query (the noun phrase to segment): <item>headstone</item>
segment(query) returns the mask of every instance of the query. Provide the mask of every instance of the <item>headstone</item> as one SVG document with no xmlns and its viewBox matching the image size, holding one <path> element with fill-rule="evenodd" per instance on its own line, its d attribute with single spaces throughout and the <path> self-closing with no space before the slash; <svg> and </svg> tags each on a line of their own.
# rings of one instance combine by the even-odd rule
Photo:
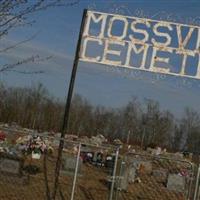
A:
<svg viewBox="0 0 200 200">
<path fill-rule="evenodd" d="M 117 189 L 120 190 L 127 191 L 128 187 L 128 184 L 134 183 L 135 179 L 136 181 L 137 175 L 137 165 L 136 163 L 130 164 L 125 163 L 127 162 L 122 162 L 121 164 L 119 180 L 118 182 Z"/>
<path fill-rule="evenodd" d="M 178 192 L 184 192 L 185 186 L 185 177 L 175 174 L 169 174 L 167 183 L 167 187 L 170 191 L 171 190 Z"/>
<path fill-rule="evenodd" d="M 22 175 L 23 163 L 24 163 L 23 159 L 15 156 L 4 154 L 0 154 L 0 172 L 5 173 L 16 175 Z"/>
<path fill-rule="evenodd" d="M 62 165 L 61 172 L 64 174 L 69 175 L 73 175 L 75 171 L 77 159 L 77 157 L 75 156 L 68 155 L 64 157 L 62 161 Z M 78 172 L 79 176 L 81 172 L 82 160 L 80 157 L 79 159 Z"/>
<path fill-rule="evenodd" d="M 136 175 L 136 167 L 135 166 L 131 166 L 129 169 L 128 176 L 128 181 L 129 183 L 133 183 L 135 181 Z"/>
<path fill-rule="evenodd" d="M 128 171 L 128 169 L 125 162 L 122 161 L 120 165 L 119 174 L 120 175 L 116 177 L 115 184 L 115 189 L 116 189 L 120 191 L 127 191 L 128 187 L 129 169 Z M 112 176 L 110 176 L 108 181 L 109 181 L 111 187 L 112 182 L 111 184 L 112 180 Z"/>
<path fill-rule="evenodd" d="M 128 188 L 128 182 L 129 174 L 129 170 L 126 166 L 126 163 L 122 163 L 120 173 L 120 178 L 119 180 L 117 189 L 120 190 L 126 191 Z"/>
<path fill-rule="evenodd" d="M 12 160 L 10 159 L 5 158 L 1 160 L 0 165 L 0 170 L 3 172 L 5 172 L 17 174 L 19 173 L 20 164 L 19 161 L 15 160 Z"/>
</svg>

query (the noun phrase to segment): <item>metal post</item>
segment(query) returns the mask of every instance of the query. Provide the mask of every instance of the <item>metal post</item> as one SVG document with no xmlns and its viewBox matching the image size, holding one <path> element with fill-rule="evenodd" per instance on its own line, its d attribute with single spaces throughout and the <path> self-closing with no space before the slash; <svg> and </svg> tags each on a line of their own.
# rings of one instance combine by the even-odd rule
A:
<svg viewBox="0 0 200 200">
<path fill-rule="evenodd" d="M 130 131 L 129 129 L 127 136 L 127 140 L 126 141 L 127 145 L 129 145 L 130 135 Z"/>
<path fill-rule="evenodd" d="M 61 130 L 61 137 L 59 146 L 58 150 L 58 154 L 55 171 L 55 175 L 54 186 L 52 195 L 52 199 L 55 199 L 58 186 L 58 182 L 59 178 L 61 164 L 62 152 L 64 145 L 65 132 L 67 129 L 68 128 L 69 114 L 71 102 L 73 91 L 75 80 L 78 63 L 79 59 L 79 55 L 81 47 L 81 41 L 84 29 L 87 13 L 87 9 L 84 9 L 81 25 L 80 31 L 79 33 L 79 37 L 77 45 L 75 57 L 73 65 L 72 73 L 71 74 L 71 78 L 69 86 L 67 100 L 66 102 L 64 115 L 63 122 Z"/>
<path fill-rule="evenodd" d="M 200 198 L 200 186 L 199 184 L 198 189 L 197 200 L 199 200 Z"/>
<path fill-rule="evenodd" d="M 199 164 L 198 169 L 196 181 L 195 188 L 194 199 L 192 200 L 197 200 L 198 191 L 200 182 L 200 166 Z"/>
<path fill-rule="evenodd" d="M 144 141 L 146 133 L 146 128 L 144 124 L 143 134 L 142 135 L 141 146 L 141 150 L 143 147 Z"/>
<path fill-rule="evenodd" d="M 79 145 L 77 157 L 76 162 L 75 172 L 74 176 L 72 189 L 71 196 L 71 200 L 75 199 L 74 198 L 75 189 L 77 177 L 79 164 L 80 155 L 81 149 L 81 142 Z"/>
<path fill-rule="evenodd" d="M 190 180 L 189 189 L 187 194 L 188 200 L 191 198 L 192 198 L 191 193 L 192 192 L 193 180 L 195 172 L 195 165 L 192 163 L 190 163 L 192 171 L 192 173 L 190 175 Z"/>
<path fill-rule="evenodd" d="M 113 193 L 115 184 L 116 176 L 117 165 L 119 154 L 119 146 L 116 151 L 115 160 L 113 172 L 112 179 L 112 181 L 110 193 L 109 200 L 112 200 L 113 198 Z"/>
<path fill-rule="evenodd" d="M 121 166 L 125 165 L 125 163 L 123 160 L 120 165 L 119 179 L 120 181 L 119 180 L 120 186 L 120 188 L 117 188 L 115 200 L 118 200 L 119 192 L 119 190 L 121 190 L 122 174 L 122 171 L 123 167 Z"/>
</svg>

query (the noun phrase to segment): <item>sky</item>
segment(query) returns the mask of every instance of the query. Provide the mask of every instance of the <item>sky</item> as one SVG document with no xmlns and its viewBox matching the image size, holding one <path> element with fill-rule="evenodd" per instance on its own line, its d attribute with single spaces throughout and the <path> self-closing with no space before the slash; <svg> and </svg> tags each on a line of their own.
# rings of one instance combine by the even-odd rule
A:
<svg viewBox="0 0 200 200">
<path fill-rule="evenodd" d="M 0 48 L 14 44 L 30 37 L 34 34 L 37 34 L 33 39 L 7 52 L 0 54 L 0 64 L 11 63 L 34 55 L 38 55 L 42 58 L 51 56 L 51 59 L 43 61 L 20 66 L 20 70 L 34 71 L 43 70 L 44 74 L 37 74 L 25 75 L 14 72 L 0 73 L 0 80 L 9 86 L 17 86 L 22 87 L 35 85 L 39 82 L 45 86 L 53 96 L 57 97 L 64 101 L 67 94 L 72 67 L 76 48 L 82 15 L 84 9 L 94 10 L 102 12 L 132 16 L 136 16 L 159 20 L 173 21 L 186 24 L 200 24 L 200 17 L 199 13 L 200 7 L 200 0 L 195 0 L 125 0 L 80 0 L 79 4 L 69 7 L 64 7 L 52 8 L 29 16 L 37 22 L 31 26 L 16 29 L 8 34 L 8 36 L 0 40 Z M 160 102 L 161 108 L 168 109 L 178 117 L 183 113 L 183 109 L 187 106 L 191 107 L 200 112 L 200 80 L 195 80 L 186 78 L 174 77 L 148 73 L 135 70 L 95 64 L 83 62 L 79 62 L 74 92 L 80 94 L 89 100 L 92 104 L 118 108 L 125 105 L 134 96 L 138 97 L 142 102 L 146 97 Z"/>
</svg>

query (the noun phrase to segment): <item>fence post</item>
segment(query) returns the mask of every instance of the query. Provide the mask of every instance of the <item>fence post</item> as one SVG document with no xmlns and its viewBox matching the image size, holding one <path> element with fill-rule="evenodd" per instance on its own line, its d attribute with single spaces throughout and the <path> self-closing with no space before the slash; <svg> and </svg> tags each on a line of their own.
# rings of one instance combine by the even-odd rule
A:
<svg viewBox="0 0 200 200">
<path fill-rule="evenodd" d="M 116 177 L 117 165 L 119 154 L 119 146 L 116 151 L 115 160 L 113 172 L 112 179 L 111 189 L 110 192 L 109 200 L 112 200 L 113 198 L 113 194 L 115 183 Z"/>
<path fill-rule="evenodd" d="M 187 200 L 189 200 L 193 197 L 192 194 L 193 196 L 192 192 L 194 183 L 193 181 L 195 174 L 195 165 L 193 163 L 189 162 L 189 163 L 191 167 L 192 173 L 190 173 L 189 177 L 190 175 L 189 182 L 189 188 L 187 192 Z"/>
<path fill-rule="evenodd" d="M 77 177 L 79 164 L 80 155 L 81 149 L 81 143 L 79 143 L 79 146 L 77 156 L 76 162 L 75 171 L 73 182 L 72 190 L 71 195 L 71 200 L 75 199 L 74 198 L 75 189 Z"/>
<path fill-rule="evenodd" d="M 199 182 L 200 178 L 200 166 L 199 164 L 198 169 L 196 181 L 195 188 L 194 199 L 192 200 L 197 200 L 198 191 L 199 187 L 199 184 L 200 180 Z"/>
</svg>

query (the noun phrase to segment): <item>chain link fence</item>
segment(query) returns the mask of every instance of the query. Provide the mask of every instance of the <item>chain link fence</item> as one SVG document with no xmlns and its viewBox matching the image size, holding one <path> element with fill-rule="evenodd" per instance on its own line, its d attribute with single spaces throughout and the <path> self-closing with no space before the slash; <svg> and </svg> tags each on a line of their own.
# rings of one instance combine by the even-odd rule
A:
<svg viewBox="0 0 200 200">
<path fill-rule="evenodd" d="M 96 146 L 88 143 L 65 140 L 62 158 L 62 163 L 59 180 L 59 185 L 56 199 L 61 200 L 149 200 L 195 200 L 199 199 L 200 193 L 199 189 L 200 171 L 198 167 L 188 161 L 167 156 L 156 156 L 149 154 L 132 153 L 120 154 L 119 147 L 108 145 L 104 145 Z M 14 143 L 1 144 L 0 163 L 0 200 L 36 200 L 51 199 L 52 192 L 54 187 L 55 168 L 57 157 L 57 152 L 60 139 L 53 137 L 42 137 L 35 136 L 30 139 L 30 135 L 21 135 L 21 140 L 19 139 Z"/>
<path fill-rule="evenodd" d="M 36 200 L 51 199 L 52 194 L 54 187 L 55 169 L 57 158 L 57 154 L 60 138 L 51 137 L 33 136 L 31 140 L 29 135 L 21 135 L 21 139 L 17 139 L 17 143 L 11 144 L 5 144 L 1 145 L 0 162 L 0 200 Z M 102 146 L 98 146 L 65 140 L 62 156 L 62 162 L 59 179 L 59 184 L 57 192 L 56 199 L 61 200 L 89 200 L 108 199 L 110 196 L 111 186 L 113 181 L 108 178 L 113 175 L 113 170 L 115 162 L 116 148 L 110 145 Z"/>
<path fill-rule="evenodd" d="M 184 160 L 180 160 L 173 158 L 159 156 L 155 156 L 146 154 L 138 154 L 132 153 L 124 155 L 123 161 L 120 166 L 118 180 L 116 184 L 117 191 L 116 189 L 115 199 L 125 199 L 162 200 L 186 200 L 193 199 L 195 188 L 194 184 L 195 182 L 194 165 L 189 162 Z"/>
</svg>

